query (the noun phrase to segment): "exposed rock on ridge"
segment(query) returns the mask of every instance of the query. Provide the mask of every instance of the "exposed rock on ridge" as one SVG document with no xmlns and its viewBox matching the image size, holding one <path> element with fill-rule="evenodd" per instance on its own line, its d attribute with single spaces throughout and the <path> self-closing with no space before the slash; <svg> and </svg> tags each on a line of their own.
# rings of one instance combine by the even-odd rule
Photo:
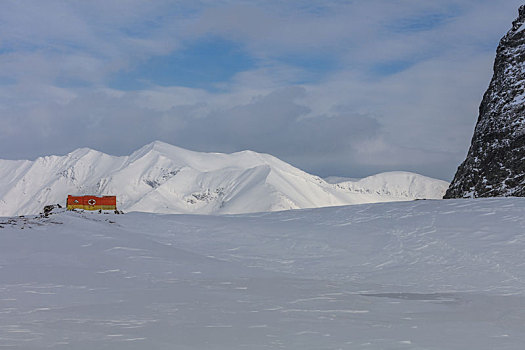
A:
<svg viewBox="0 0 525 350">
<path fill-rule="evenodd" d="M 525 196 L 525 4 L 519 8 L 519 17 L 512 23 L 512 27 L 500 41 L 496 54 L 493 77 L 480 105 L 479 116 L 468 154 L 464 162 L 460 165 L 454 178 L 444 198 L 492 197 L 499 196 Z"/>
</svg>

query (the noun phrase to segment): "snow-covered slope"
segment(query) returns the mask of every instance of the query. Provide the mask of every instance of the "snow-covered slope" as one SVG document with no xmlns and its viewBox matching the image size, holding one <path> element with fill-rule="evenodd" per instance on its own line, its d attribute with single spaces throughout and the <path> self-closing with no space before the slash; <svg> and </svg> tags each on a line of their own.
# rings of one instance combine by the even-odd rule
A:
<svg viewBox="0 0 525 350">
<path fill-rule="evenodd" d="M 64 156 L 51 156 L 39 158 L 34 161 L 20 161 L 0 160 L 0 216 L 4 216 L 39 213 L 46 204 L 63 203 L 68 194 L 117 195 L 118 205 L 121 210 L 166 213 L 192 213 L 213 214 L 240 213 L 320 207 L 375 202 L 409 200 L 420 198 L 441 198 L 448 185 L 446 182 L 411 173 L 396 172 L 380 174 L 354 182 L 349 181 L 331 184 L 318 177 L 300 170 L 270 155 L 246 151 L 230 154 L 194 152 L 157 141 L 140 148 L 129 156 L 115 157 L 84 147 Z"/>
<path fill-rule="evenodd" d="M 181 349 L 190 350 L 274 349 L 307 350 L 332 349 L 465 350 L 522 349 L 525 342 L 525 276 L 524 261 L 525 241 L 525 198 L 500 198 L 495 199 L 414 201 L 225 216 L 195 215 L 161 215 L 148 213 L 108 214 L 64 212 L 45 218 L 0 218 L 0 347 L 8 349 Z"/>
<path fill-rule="evenodd" d="M 423 199 L 437 199 L 442 190 L 443 186 L 448 184 L 444 181 L 438 180 L 413 173 L 397 171 L 398 172 L 388 172 L 370 176 L 365 178 L 353 181 L 344 181 L 335 183 L 336 188 L 348 191 L 354 193 L 360 193 L 383 197 L 398 198 Z"/>
</svg>

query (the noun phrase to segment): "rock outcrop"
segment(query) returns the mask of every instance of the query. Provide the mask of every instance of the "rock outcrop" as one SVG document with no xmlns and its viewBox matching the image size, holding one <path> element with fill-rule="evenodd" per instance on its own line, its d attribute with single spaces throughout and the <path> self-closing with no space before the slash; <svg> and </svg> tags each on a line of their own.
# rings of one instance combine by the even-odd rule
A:
<svg viewBox="0 0 525 350">
<path fill-rule="evenodd" d="M 512 23 L 512 27 L 501 40 L 497 49 L 493 77 L 480 105 L 479 116 L 468 154 L 464 162 L 460 165 L 454 178 L 444 198 L 494 197 L 499 196 L 525 196 L 525 4 L 519 8 L 519 17 Z"/>
</svg>

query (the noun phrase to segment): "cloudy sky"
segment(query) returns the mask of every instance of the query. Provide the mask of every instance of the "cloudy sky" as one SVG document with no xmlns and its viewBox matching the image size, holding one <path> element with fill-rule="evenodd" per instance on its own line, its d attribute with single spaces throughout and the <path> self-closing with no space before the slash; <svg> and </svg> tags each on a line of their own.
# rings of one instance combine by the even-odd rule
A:
<svg viewBox="0 0 525 350">
<path fill-rule="evenodd" d="M 408 170 L 450 181 L 467 152 L 481 99 L 492 75 L 492 65 L 498 41 L 510 27 L 521 1 L 513 0 L 284 0 L 212 0 L 148 1 L 144 0 L 34 1 L 2 0 L 0 4 L 0 159 L 30 159 L 49 154 L 65 154 L 79 147 L 90 147 L 113 155 L 125 155 L 155 139 L 197 151 L 232 152 L 247 149 L 272 154 L 309 172 L 324 176 L 333 175 L 359 177 L 387 170 Z"/>
</svg>

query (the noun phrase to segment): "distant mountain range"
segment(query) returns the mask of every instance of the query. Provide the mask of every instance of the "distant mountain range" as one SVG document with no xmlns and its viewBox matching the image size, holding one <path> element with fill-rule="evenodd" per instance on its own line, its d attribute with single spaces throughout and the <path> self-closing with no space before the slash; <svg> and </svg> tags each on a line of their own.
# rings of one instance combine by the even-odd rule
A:
<svg viewBox="0 0 525 350">
<path fill-rule="evenodd" d="M 116 195 L 119 209 L 126 211 L 137 211 L 163 213 L 228 214 L 307 208 L 378 202 L 442 198 L 448 186 L 447 182 L 407 172 L 388 172 L 358 180 L 330 179 L 330 183 L 317 176 L 309 174 L 268 154 L 245 151 L 230 154 L 194 152 L 157 141 L 145 146 L 127 156 L 113 156 L 87 148 L 78 149 L 64 156 L 47 156 L 33 160 L 0 160 L 0 216 L 9 216 L 40 213 L 46 204 L 64 203 L 68 194 Z"/>
</svg>

